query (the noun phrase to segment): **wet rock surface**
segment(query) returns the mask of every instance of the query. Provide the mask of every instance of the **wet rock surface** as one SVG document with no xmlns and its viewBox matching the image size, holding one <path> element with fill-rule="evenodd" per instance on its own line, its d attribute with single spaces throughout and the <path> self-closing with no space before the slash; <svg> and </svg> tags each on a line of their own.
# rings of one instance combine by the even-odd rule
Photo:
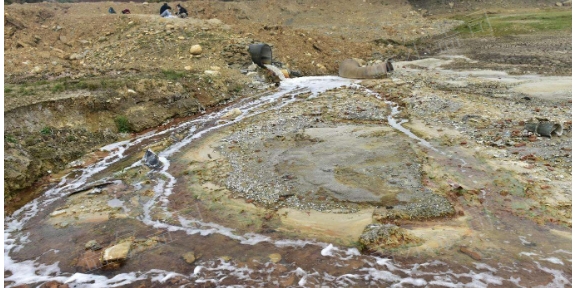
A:
<svg viewBox="0 0 576 288">
<path fill-rule="evenodd" d="M 392 224 L 371 224 L 366 227 L 359 239 L 360 244 L 362 244 L 365 249 L 372 252 L 380 252 L 393 250 L 408 246 L 416 246 L 424 242 L 423 240 L 413 235 L 407 230 Z"/>
</svg>

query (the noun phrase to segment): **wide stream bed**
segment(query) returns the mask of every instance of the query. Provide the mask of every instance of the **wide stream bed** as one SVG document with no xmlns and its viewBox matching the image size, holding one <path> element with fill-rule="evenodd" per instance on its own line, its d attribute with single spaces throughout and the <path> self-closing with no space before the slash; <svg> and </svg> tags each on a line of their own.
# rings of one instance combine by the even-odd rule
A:
<svg viewBox="0 0 576 288">
<path fill-rule="evenodd" d="M 65 283 L 72 287 L 298 287 L 569 287 L 571 283 L 571 229 L 558 225 L 544 225 L 510 212 L 509 205 L 527 205 L 521 193 L 514 190 L 521 184 L 515 176 L 522 168 L 496 170 L 480 156 L 460 145 L 448 146 L 429 141 L 403 124 L 402 109 L 358 81 L 328 76 L 285 79 L 278 88 L 231 104 L 225 109 L 107 146 L 75 163 L 39 197 L 5 219 L 4 244 L 5 287 L 27 284 L 35 287 L 49 281 Z M 384 223 L 400 227 L 407 233 L 393 239 L 400 245 L 382 242 L 369 246 L 359 240 L 367 227 Z M 393 79 L 376 80 L 375 85 L 402 86 L 405 80 Z M 156 154 L 146 162 L 143 157 L 148 149 Z M 509 188 L 503 194 L 498 183 Z"/>
</svg>

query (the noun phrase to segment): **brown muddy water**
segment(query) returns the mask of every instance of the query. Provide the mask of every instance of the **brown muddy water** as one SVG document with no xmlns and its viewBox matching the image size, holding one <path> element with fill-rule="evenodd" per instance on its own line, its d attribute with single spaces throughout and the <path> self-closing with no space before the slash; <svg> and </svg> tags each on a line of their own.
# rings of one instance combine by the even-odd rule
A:
<svg viewBox="0 0 576 288">
<path fill-rule="evenodd" d="M 465 147 L 440 145 L 417 135 L 417 120 L 407 124 L 400 118 L 400 108 L 356 81 L 335 77 L 305 77 L 283 80 L 279 88 L 237 103 L 221 111 L 104 147 L 98 161 L 70 171 L 39 197 L 5 219 L 5 286 L 12 287 L 25 284 L 35 286 L 51 281 L 65 283 L 72 287 L 479 287 L 571 287 L 571 230 L 564 225 L 540 224 L 512 212 L 511 205 L 519 209 L 527 204 L 514 169 L 494 169 L 489 162 Z M 398 246 L 363 247 L 359 239 L 367 225 L 392 223 L 406 230 L 417 241 Z M 147 148 L 157 154 L 160 168 L 151 169 L 144 164 L 143 156 Z M 406 75 L 423 71 L 400 69 L 400 73 L 377 83 L 394 86 Z"/>
</svg>

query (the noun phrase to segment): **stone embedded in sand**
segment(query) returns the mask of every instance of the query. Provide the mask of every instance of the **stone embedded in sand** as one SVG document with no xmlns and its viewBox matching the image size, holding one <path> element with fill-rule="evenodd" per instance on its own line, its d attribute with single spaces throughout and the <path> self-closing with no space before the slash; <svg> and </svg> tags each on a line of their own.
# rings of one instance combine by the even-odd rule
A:
<svg viewBox="0 0 576 288">
<path fill-rule="evenodd" d="M 467 255 L 475 260 L 479 261 L 483 259 L 482 258 L 481 254 L 466 247 L 462 246 L 463 247 L 460 247 L 459 251 Z"/>
<path fill-rule="evenodd" d="M 189 51 L 190 54 L 195 55 L 200 55 L 202 52 L 202 47 L 199 45 L 198 44 L 191 46 L 191 47 Z"/>
<path fill-rule="evenodd" d="M 362 250 L 374 251 L 396 249 L 411 246 L 416 246 L 422 244 L 423 240 L 413 235 L 407 230 L 392 224 L 369 224 L 364 230 L 358 241 L 363 245 L 364 249 Z"/>
<path fill-rule="evenodd" d="M 188 65 L 189 66 L 185 66 L 184 68 L 187 72 L 188 71 L 192 70 L 192 66 Z"/>
<path fill-rule="evenodd" d="M 208 75 L 215 76 L 219 75 L 221 73 L 218 71 L 211 70 L 207 70 L 203 72 L 205 73 L 204 74 Z"/>
<path fill-rule="evenodd" d="M 127 241 L 122 243 L 121 243 L 108 248 L 104 251 L 104 253 L 102 257 L 103 262 L 124 261 L 128 256 L 131 247 L 132 241 Z"/>
<path fill-rule="evenodd" d="M 191 264 L 193 264 L 195 262 L 196 258 L 194 252 L 191 251 L 184 254 L 182 256 L 186 263 Z"/>
<path fill-rule="evenodd" d="M 57 210 L 53 212 L 50 215 L 51 217 L 55 217 L 63 214 L 65 214 L 68 212 L 65 210 Z"/>
<path fill-rule="evenodd" d="M 95 240 L 91 240 L 85 244 L 85 248 L 86 250 L 91 249 L 89 250 L 94 250 L 94 251 L 102 249 L 102 248 L 99 243 Z"/>
<path fill-rule="evenodd" d="M 282 256 L 278 253 L 272 253 L 274 254 L 270 254 L 269 257 L 271 261 L 271 262 L 276 263 L 278 263 L 282 258 Z"/>
</svg>

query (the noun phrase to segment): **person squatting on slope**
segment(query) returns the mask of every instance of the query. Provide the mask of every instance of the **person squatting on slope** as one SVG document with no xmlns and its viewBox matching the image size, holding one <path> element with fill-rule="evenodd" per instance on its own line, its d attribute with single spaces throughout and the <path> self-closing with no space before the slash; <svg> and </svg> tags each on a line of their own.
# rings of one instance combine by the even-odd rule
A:
<svg viewBox="0 0 576 288">
<path fill-rule="evenodd" d="M 160 16 L 163 17 L 168 17 L 172 16 L 171 12 L 171 7 L 166 3 L 165 3 L 161 6 L 160 11 Z"/>
<path fill-rule="evenodd" d="M 187 10 L 179 4 L 177 4 L 177 10 L 176 15 L 181 18 L 186 18 L 188 15 Z"/>
</svg>

